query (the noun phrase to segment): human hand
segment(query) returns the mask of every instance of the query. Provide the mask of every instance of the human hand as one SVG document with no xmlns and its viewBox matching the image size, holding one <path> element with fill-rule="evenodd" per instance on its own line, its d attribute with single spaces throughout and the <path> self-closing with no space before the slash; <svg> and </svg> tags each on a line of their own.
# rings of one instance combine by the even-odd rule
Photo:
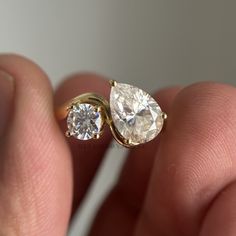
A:
<svg viewBox="0 0 236 236">
<path fill-rule="evenodd" d="M 154 140 L 140 147 L 130 149 L 127 159 L 118 182 L 100 209 L 90 232 L 90 236 L 190 236 L 236 236 L 236 89 L 228 85 L 203 82 L 181 89 L 176 87 L 159 90 L 154 96 L 169 117 L 164 131 Z M 61 236 L 66 235 L 71 217 L 80 204 L 112 138 L 110 133 L 107 129 L 99 140 L 84 142 L 65 138 L 54 116 L 54 107 L 81 93 L 93 91 L 108 97 L 110 87 L 105 79 L 97 75 L 87 74 L 75 75 L 65 81 L 59 88 L 54 95 L 47 77 L 41 69 L 29 60 L 14 55 L 0 55 L 0 80 L 0 197 L 0 235 L 7 236 Z M 6 73 L 11 74 L 12 81 L 4 79 Z M 94 148 L 85 148 L 89 144 Z"/>
</svg>

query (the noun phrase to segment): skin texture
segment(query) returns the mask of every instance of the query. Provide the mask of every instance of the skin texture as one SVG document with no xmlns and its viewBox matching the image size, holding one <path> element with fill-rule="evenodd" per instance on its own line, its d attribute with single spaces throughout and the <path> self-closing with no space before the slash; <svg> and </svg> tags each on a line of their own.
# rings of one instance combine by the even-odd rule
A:
<svg viewBox="0 0 236 236">
<path fill-rule="evenodd" d="M 157 91 L 154 96 L 160 105 L 169 115 L 164 131 L 154 140 L 140 147 L 130 150 L 119 179 L 117 183 L 103 204 L 96 217 L 90 232 L 90 236 L 190 236 L 236 236 L 236 230 L 236 89 L 232 86 L 210 82 L 202 82 L 183 88 L 172 87 Z M 105 130 L 101 139 L 85 143 L 65 138 L 63 134 L 65 127 L 64 121 L 58 124 L 54 116 L 54 109 L 68 99 L 84 92 L 95 92 L 109 97 L 109 86 L 105 77 L 87 73 L 74 75 L 64 81 L 54 94 L 51 88 L 47 75 L 37 65 L 25 58 L 14 55 L 0 55 L 0 74 L 7 73 L 13 78 L 7 82 L 0 79 L 0 107 L 0 235 L 65 236 L 68 229 L 70 219 L 78 208 L 88 188 L 112 138 L 109 130 Z M 6 100 L 2 101 L 6 94 L 10 94 Z"/>
</svg>

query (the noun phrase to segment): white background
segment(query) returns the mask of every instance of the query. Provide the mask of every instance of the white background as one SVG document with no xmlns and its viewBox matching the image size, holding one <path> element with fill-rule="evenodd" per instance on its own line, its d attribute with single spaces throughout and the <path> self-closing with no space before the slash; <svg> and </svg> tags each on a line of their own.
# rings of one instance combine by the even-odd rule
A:
<svg viewBox="0 0 236 236">
<path fill-rule="evenodd" d="M 210 80 L 226 82 L 236 85 L 236 16 L 235 12 L 236 6 L 236 1 L 232 0 L 140 0 L 77 0 L 72 1 L 52 0 L 0 0 L 0 52 L 12 52 L 19 53 L 31 58 L 41 66 L 49 75 L 53 84 L 57 85 L 64 76 L 76 71 L 94 71 L 123 82 L 131 83 L 149 91 L 172 84 L 187 84 L 201 80 Z M 76 220 L 70 235 L 85 235 L 91 214 L 107 186 L 112 183 L 116 174 L 113 170 L 122 163 L 122 150 L 114 149 L 113 158 L 109 157 L 104 170 L 97 183 L 95 189 L 83 214 Z"/>
</svg>

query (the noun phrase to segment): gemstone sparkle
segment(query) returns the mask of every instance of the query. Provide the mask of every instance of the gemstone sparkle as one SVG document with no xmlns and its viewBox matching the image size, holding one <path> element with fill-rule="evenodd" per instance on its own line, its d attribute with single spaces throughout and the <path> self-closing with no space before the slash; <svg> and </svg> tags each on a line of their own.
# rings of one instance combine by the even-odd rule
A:
<svg viewBox="0 0 236 236">
<path fill-rule="evenodd" d="M 162 112 L 160 107 L 157 103 L 149 94 L 142 90 L 136 87 L 126 84 L 118 83 L 112 87 L 110 95 L 110 105 L 111 115 L 114 125 L 121 136 L 126 140 L 135 145 L 147 142 L 155 138 L 161 130 L 163 126 L 164 121 Z"/>
<path fill-rule="evenodd" d="M 73 105 L 71 109 L 69 111 L 67 118 L 67 122 L 68 132 L 69 132 L 71 136 L 73 136 L 78 139 L 83 140 L 87 140 L 93 138 L 102 131 L 101 130 L 101 129 L 103 125 L 103 121 L 101 112 L 97 111 L 96 107 L 90 104 L 86 103 L 78 103 Z"/>
</svg>

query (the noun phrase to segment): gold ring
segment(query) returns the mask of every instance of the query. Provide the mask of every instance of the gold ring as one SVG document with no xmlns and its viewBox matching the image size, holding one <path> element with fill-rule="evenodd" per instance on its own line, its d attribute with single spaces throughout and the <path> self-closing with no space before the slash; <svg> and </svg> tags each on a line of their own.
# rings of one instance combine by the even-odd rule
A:
<svg viewBox="0 0 236 236">
<path fill-rule="evenodd" d="M 130 147 L 149 142 L 157 136 L 163 128 L 164 122 L 167 118 L 167 114 L 163 112 L 157 102 L 146 92 L 132 85 L 121 83 L 111 80 L 110 83 L 111 87 L 109 103 L 104 97 L 94 93 L 88 93 L 82 94 L 70 100 L 57 109 L 56 114 L 57 118 L 60 120 L 66 119 L 68 129 L 65 134 L 68 137 L 72 137 L 81 140 L 97 139 L 101 137 L 105 124 L 109 125 L 111 131 L 116 141 L 120 144 L 126 147 Z"/>
</svg>

